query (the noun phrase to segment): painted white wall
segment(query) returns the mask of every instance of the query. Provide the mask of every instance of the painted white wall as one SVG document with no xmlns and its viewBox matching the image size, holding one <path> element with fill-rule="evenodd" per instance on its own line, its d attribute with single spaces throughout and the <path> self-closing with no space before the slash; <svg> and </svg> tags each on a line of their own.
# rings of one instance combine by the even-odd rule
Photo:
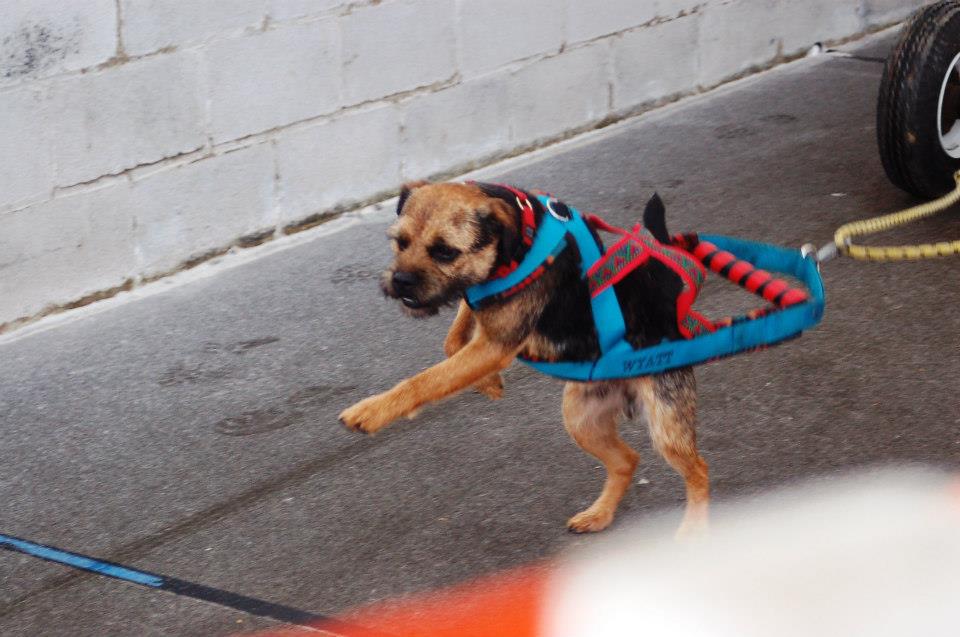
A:
<svg viewBox="0 0 960 637">
<path fill-rule="evenodd" d="M 270 237 L 304 221 L 389 195 L 403 180 L 454 173 L 639 110 L 654 103 L 704 89 L 803 51 L 816 42 L 843 39 L 901 20 L 927 0 L 183 0 L 0 0 L 0 207 L 0 332 L 58 307 L 157 277 L 249 237 Z"/>
</svg>

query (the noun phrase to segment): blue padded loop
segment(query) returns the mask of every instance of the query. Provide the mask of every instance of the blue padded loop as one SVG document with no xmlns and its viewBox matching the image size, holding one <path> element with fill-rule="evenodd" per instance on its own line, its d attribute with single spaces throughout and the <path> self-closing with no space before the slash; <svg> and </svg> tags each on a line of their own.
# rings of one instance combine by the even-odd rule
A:
<svg viewBox="0 0 960 637">
<path fill-rule="evenodd" d="M 524 361 L 541 372 L 567 380 L 592 381 L 639 377 L 706 362 L 718 358 L 778 343 L 799 335 L 805 330 L 819 323 L 823 315 L 825 299 L 823 284 L 815 262 L 811 257 L 803 257 L 799 251 L 715 235 L 706 235 L 701 238 L 751 263 L 758 268 L 796 277 L 804 283 L 810 294 L 809 300 L 757 319 L 745 320 L 689 340 L 665 341 L 661 344 L 637 350 L 623 340 L 596 361 L 580 362 L 546 362 Z"/>
</svg>

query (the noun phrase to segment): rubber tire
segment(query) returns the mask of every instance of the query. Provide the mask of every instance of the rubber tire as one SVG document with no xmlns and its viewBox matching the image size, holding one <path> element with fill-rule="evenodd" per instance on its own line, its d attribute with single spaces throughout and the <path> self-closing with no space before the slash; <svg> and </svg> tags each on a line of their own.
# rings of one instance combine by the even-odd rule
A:
<svg viewBox="0 0 960 637">
<path fill-rule="evenodd" d="M 953 189 L 955 171 L 960 170 L 960 159 L 954 159 L 944 151 L 939 138 L 938 102 L 943 80 L 953 59 L 960 53 L 960 0 L 946 0 L 929 6 L 917 12 L 905 26 L 898 42 L 886 62 L 880 88 L 877 113 L 877 133 L 881 160 L 889 178 L 897 187 L 922 198 L 936 198 Z"/>
</svg>

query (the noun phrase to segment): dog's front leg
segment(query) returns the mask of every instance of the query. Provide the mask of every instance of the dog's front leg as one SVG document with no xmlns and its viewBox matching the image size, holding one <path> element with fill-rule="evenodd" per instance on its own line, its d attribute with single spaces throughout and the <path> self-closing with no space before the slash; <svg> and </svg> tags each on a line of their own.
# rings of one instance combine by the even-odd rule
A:
<svg viewBox="0 0 960 637">
<path fill-rule="evenodd" d="M 476 320 L 471 309 L 465 301 L 461 301 L 457 314 L 449 330 L 444 343 L 444 351 L 448 357 L 452 356 L 462 349 L 473 337 L 474 333 L 478 330 Z M 481 379 L 474 385 L 474 389 L 485 395 L 492 400 L 499 400 L 503 394 L 503 379 L 498 371 Z"/>
<path fill-rule="evenodd" d="M 478 329 L 472 340 L 465 346 L 448 359 L 398 384 L 389 391 L 367 398 L 340 413 L 340 420 L 348 427 L 372 434 L 401 416 L 410 416 L 425 404 L 451 396 L 490 374 L 498 372 L 506 368 L 514 358 L 517 350 L 489 341 L 482 329 Z"/>
</svg>

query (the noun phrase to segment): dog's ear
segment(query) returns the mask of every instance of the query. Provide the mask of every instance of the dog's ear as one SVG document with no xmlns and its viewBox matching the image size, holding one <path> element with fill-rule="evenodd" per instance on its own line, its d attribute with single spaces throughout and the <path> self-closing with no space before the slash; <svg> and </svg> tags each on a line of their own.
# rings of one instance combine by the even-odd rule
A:
<svg viewBox="0 0 960 637">
<path fill-rule="evenodd" d="M 499 199 L 491 199 L 488 204 L 490 209 L 482 209 L 478 211 L 479 234 L 476 243 L 485 245 L 497 239 L 498 264 L 506 265 L 511 262 L 519 244 L 520 238 L 518 230 L 515 226 L 515 217 L 514 212 L 510 205 Z"/>
<path fill-rule="evenodd" d="M 650 231 L 654 238 L 661 243 L 669 244 L 671 240 L 667 227 L 665 219 L 665 207 L 659 195 L 656 192 L 646 205 L 643 217 L 643 222 L 646 229 Z"/>
<path fill-rule="evenodd" d="M 520 240 L 519 232 L 511 227 L 504 227 L 501 233 L 498 245 L 498 250 L 499 260 L 504 264 L 510 264 L 518 248 Z"/>
<path fill-rule="evenodd" d="M 430 184 L 428 183 L 430 182 L 423 180 L 414 181 L 405 183 L 401 186 L 396 211 L 397 216 L 402 215 L 402 210 L 408 198 L 414 189 Z"/>
</svg>

